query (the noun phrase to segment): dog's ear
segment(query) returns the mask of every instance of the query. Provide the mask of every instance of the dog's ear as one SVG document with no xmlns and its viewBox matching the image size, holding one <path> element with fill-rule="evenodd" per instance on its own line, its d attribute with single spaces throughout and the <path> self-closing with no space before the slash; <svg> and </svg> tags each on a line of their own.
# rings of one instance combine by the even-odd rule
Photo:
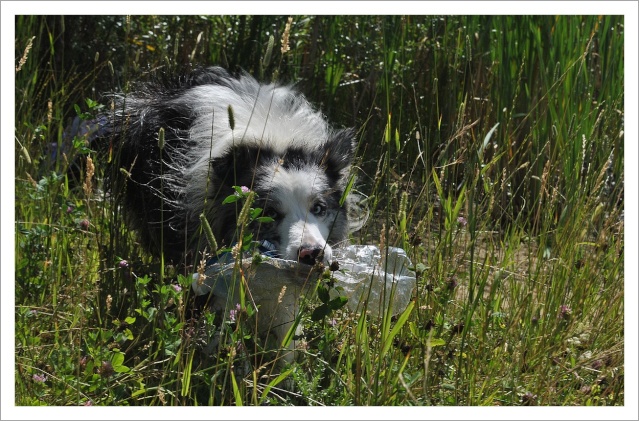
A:
<svg viewBox="0 0 639 421">
<path fill-rule="evenodd" d="M 355 138 L 355 131 L 351 128 L 334 131 L 329 137 L 328 141 L 324 144 L 322 152 L 322 163 L 328 176 L 336 181 L 348 175 L 349 169 L 354 158 L 357 145 Z"/>
</svg>

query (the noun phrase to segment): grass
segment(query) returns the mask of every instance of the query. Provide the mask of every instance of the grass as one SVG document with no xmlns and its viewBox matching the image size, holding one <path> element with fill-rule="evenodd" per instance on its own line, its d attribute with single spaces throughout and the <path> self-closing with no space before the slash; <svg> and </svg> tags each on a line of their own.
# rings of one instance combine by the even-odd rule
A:
<svg viewBox="0 0 639 421">
<path fill-rule="evenodd" d="M 279 44 L 287 17 L 266 16 L 166 17 L 21 16 L 16 19 L 16 58 L 26 58 L 16 74 L 15 211 L 15 405 L 21 405 L 529 405 L 624 406 L 624 20 L 616 16 L 293 17 L 289 52 L 282 55 Z M 238 65 L 256 74 L 293 81 L 337 124 L 359 127 L 358 189 L 368 195 L 372 221 L 353 237 L 354 243 L 399 246 L 408 252 L 419 278 L 413 301 L 400 316 L 382 315 L 379 319 L 334 308 L 311 321 L 313 310 L 328 302 L 308 293 L 298 319 L 307 327 L 301 359 L 277 374 L 268 364 L 267 346 L 253 332 L 254 309 L 247 299 L 232 320 L 207 313 L 191 319 L 190 274 L 178 273 L 141 253 L 111 199 L 97 189 L 106 167 L 80 138 L 64 143 L 62 134 L 78 111 L 87 120 L 101 108 L 99 93 L 126 86 L 149 69 L 191 63 Z M 221 345 L 214 358 L 203 358 L 202 349 L 218 331 Z M 93 157 L 94 176 L 85 164 L 72 171 L 78 157 Z M 272 34 L 275 41 L 269 64 L 262 60 Z M 51 143 L 68 145 L 53 156 Z"/>
</svg>

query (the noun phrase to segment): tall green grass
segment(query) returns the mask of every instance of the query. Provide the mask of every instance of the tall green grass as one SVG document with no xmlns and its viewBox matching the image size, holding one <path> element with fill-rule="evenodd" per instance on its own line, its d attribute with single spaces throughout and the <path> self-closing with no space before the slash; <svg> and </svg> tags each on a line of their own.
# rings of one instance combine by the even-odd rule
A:
<svg viewBox="0 0 639 421">
<path fill-rule="evenodd" d="M 618 16 L 348 16 L 294 16 L 288 53 L 282 55 L 279 44 L 287 18 L 272 16 L 159 17 L 21 16 L 16 19 L 15 57 L 27 57 L 16 75 L 16 227 L 15 231 L 16 405 L 624 405 L 624 136 L 624 21 Z M 253 332 L 254 307 L 243 304 L 234 323 L 207 313 L 191 318 L 190 276 L 154 261 L 140 251 L 112 199 L 98 190 L 106 168 L 81 137 L 53 156 L 51 143 L 63 144 L 63 133 L 78 112 L 88 119 L 98 111 L 101 92 L 123 88 L 152 69 L 173 70 L 189 63 L 240 66 L 255 74 L 292 81 L 337 124 L 358 127 L 358 189 L 368 195 L 371 221 L 352 238 L 355 243 L 401 246 L 408 251 L 419 279 L 413 301 L 401 315 L 375 318 L 338 309 L 310 320 L 321 300 L 308 293 L 298 320 L 306 325 L 305 347 L 298 362 L 277 372 L 268 364 L 274 344 L 264 343 Z M 210 359 L 201 352 L 213 339 L 221 343 Z M 271 37 L 275 40 L 270 62 L 263 59 Z"/>
</svg>

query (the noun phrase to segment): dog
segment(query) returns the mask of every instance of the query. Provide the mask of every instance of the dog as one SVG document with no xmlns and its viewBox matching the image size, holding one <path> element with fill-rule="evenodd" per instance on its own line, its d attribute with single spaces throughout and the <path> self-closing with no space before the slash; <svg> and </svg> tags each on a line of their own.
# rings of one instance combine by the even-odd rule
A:
<svg viewBox="0 0 639 421">
<path fill-rule="evenodd" d="M 319 261 L 330 264 L 334 245 L 342 243 L 361 224 L 349 221 L 349 207 L 353 201 L 344 196 L 356 147 L 355 134 L 352 129 L 332 129 L 321 113 L 314 109 L 304 97 L 289 86 L 261 83 L 246 73 L 234 76 L 221 67 L 208 67 L 176 79 L 159 80 L 139 85 L 129 93 L 112 95 L 112 112 L 105 113 L 106 126 L 118 164 L 113 184 L 121 191 L 123 208 L 130 226 L 138 232 L 141 245 L 154 255 L 162 253 L 170 260 L 179 261 L 203 248 L 200 215 L 204 214 L 218 243 L 229 246 L 237 243 L 237 208 L 222 203 L 227 196 L 234 193 L 234 186 L 243 186 L 256 192 L 255 207 L 262 208 L 262 215 L 272 218 L 272 222 L 250 226 L 255 240 L 267 245 L 273 256 L 312 265 Z M 159 134 L 161 130 L 165 133 L 160 145 Z"/>
<path fill-rule="evenodd" d="M 270 218 L 269 222 L 253 222 L 247 227 L 254 241 L 272 257 L 298 262 L 303 265 L 331 264 L 334 246 L 345 243 L 349 234 L 362 226 L 366 218 L 351 218 L 359 203 L 346 187 L 351 185 L 351 169 L 357 146 L 354 129 L 333 129 L 322 114 L 291 86 L 260 82 L 245 72 L 235 75 L 220 67 L 210 67 L 196 70 L 178 78 L 166 78 L 136 85 L 129 92 L 111 95 L 111 109 L 99 119 L 106 122 L 102 128 L 110 142 L 115 167 L 108 183 L 112 192 L 117 192 L 129 226 L 137 231 L 140 244 L 152 254 L 176 262 L 192 262 L 206 245 L 200 219 L 203 214 L 218 245 L 231 247 L 241 241 L 238 224 L 239 205 L 224 203 L 226 197 L 238 193 L 238 187 L 255 192 L 253 207 L 262 209 L 261 215 Z M 292 321 L 290 308 L 285 319 L 279 321 L 281 337 Z M 287 300 L 293 305 L 295 297 Z"/>
</svg>

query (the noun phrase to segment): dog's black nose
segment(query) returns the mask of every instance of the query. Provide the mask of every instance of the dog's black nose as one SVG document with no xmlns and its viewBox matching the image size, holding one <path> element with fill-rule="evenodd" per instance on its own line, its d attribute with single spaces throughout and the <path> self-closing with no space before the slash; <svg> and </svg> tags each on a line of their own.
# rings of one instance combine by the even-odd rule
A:
<svg viewBox="0 0 639 421">
<path fill-rule="evenodd" d="M 322 247 L 316 247 L 312 246 L 302 245 L 299 250 L 298 254 L 299 258 L 299 262 L 304 263 L 310 265 L 315 265 L 316 261 L 322 252 Z"/>
</svg>

